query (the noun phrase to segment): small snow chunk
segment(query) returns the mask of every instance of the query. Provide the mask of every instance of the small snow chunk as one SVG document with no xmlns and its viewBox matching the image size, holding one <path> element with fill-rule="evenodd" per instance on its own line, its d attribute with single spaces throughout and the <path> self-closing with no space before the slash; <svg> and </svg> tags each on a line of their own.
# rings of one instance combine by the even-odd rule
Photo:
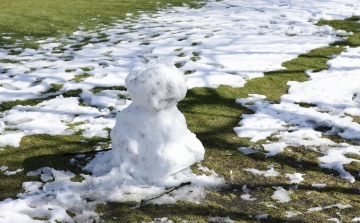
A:
<svg viewBox="0 0 360 223">
<path fill-rule="evenodd" d="M 261 150 L 251 147 L 239 147 L 238 149 L 242 154 L 246 155 L 255 153 L 260 152 L 261 152 Z"/>
<path fill-rule="evenodd" d="M 64 181 L 68 182 L 72 181 L 70 179 L 76 176 L 75 175 L 75 174 L 68 170 L 66 171 L 59 171 L 52 169 L 52 174 L 56 181 Z"/>
<path fill-rule="evenodd" d="M 272 196 L 271 197 L 271 198 L 279 200 L 280 203 L 286 203 L 290 201 L 291 201 L 291 199 L 289 195 L 291 192 L 292 191 L 287 191 L 281 187 L 272 187 L 276 189 L 276 190 Z"/>
<path fill-rule="evenodd" d="M 278 207 L 273 204 L 274 203 L 268 202 L 263 202 L 264 205 L 269 208 L 273 208 L 277 209 Z"/>
<path fill-rule="evenodd" d="M 330 218 L 326 220 L 337 222 L 335 223 L 341 223 L 343 222 L 336 218 Z"/>
<path fill-rule="evenodd" d="M 18 173 L 23 171 L 25 169 L 19 169 L 15 171 L 6 171 L 4 174 L 8 176 L 17 174 Z"/>
<path fill-rule="evenodd" d="M 247 188 L 247 185 L 243 185 L 242 189 L 244 191 L 242 192 L 248 193 L 252 191 L 251 189 Z"/>
<path fill-rule="evenodd" d="M 356 222 L 360 222 L 360 217 L 355 217 L 357 218 L 354 218 L 350 221 Z"/>
<path fill-rule="evenodd" d="M 215 216 L 217 217 L 213 217 L 206 220 L 209 222 L 220 223 L 234 223 L 234 221 L 230 219 L 230 217 L 229 216 L 223 217 Z"/>
<path fill-rule="evenodd" d="M 267 152 L 268 150 L 268 153 L 266 153 L 266 156 L 274 156 L 284 151 L 284 148 L 288 145 L 284 142 L 275 142 L 277 143 L 263 144 L 262 145 Z"/>
<path fill-rule="evenodd" d="M 295 183 L 297 184 L 304 180 L 304 179 L 305 178 L 301 177 L 307 174 L 295 173 L 293 174 L 286 174 L 285 176 L 290 179 L 290 183 Z"/>
<path fill-rule="evenodd" d="M 290 218 L 303 213 L 298 212 L 288 211 L 285 212 L 285 213 L 285 217 L 288 218 Z"/>
<path fill-rule="evenodd" d="M 312 184 L 312 187 L 314 187 L 318 189 L 322 189 L 326 187 L 328 185 L 324 183 L 319 183 L 317 184 Z"/>
<path fill-rule="evenodd" d="M 244 200 L 252 201 L 257 199 L 255 198 L 251 198 L 251 195 L 249 194 L 244 194 L 240 196 L 242 197 L 241 198 Z"/>
<path fill-rule="evenodd" d="M 266 96 L 265 95 L 255 94 L 248 94 L 249 99 L 254 100 L 261 100 L 266 99 Z"/>
<path fill-rule="evenodd" d="M 265 219 L 267 219 L 269 214 L 259 214 L 261 215 L 256 215 L 255 218 L 256 219 L 259 221 Z"/>
<path fill-rule="evenodd" d="M 6 166 L 1 166 L 0 169 L 1 171 L 5 171 L 9 168 Z"/>
<path fill-rule="evenodd" d="M 353 208 L 352 207 L 354 206 L 348 205 L 343 205 L 339 203 L 337 204 L 332 205 L 321 207 L 322 206 L 318 207 L 315 207 L 307 209 L 308 212 L 318 211 L 322 211 L 322 210 L 331 208 L 336 207 L 339 209 Z"/>
<path fill-rule="evenodd" d="M 244 168 L 243 171 L 251 172 L 252 174 L 257 175 L 264 175 L 266 177 L 275 176 L 279 176 L 280 174 L 279 172 L 275 171 L 273 167 L 270 167 L 270 169 L 266 171 L 262 171 L 252 168 Z"/>
<path fill-rule="evenodd" d="M 205 172 L 211 173 L 215 171 L 210 170 L 208 167 L 205 167 L 200 164 L 196 165 L 198 166 L 198 170 Z"/>
</svg>

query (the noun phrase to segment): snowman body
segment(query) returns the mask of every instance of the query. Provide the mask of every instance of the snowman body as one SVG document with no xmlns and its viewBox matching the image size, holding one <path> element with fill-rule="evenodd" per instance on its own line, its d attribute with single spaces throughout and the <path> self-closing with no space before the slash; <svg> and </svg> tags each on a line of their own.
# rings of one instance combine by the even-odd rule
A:
<svg viewBox="0 0 360 223">
<path fill-rule="evenodd" d="M 177 69 L 173 64 L 171 60 L 163 59 L 158 59 L 151 62 L 144 67 L 138 67 L 132 70 L 126 78 L 126 84 L 132 103 L 117 115 L 115 125 L 111 132 L 112 146 L 112 165 L 117 166 L 122 165 L 125 169 L 132 177 L 141 179 L 152 182 L 160 182 L 164 180 L 168 177 L 188 168 L 193 164 L 202 160 L 205 152 L 202 144 L 196 137 L 187 127 L 186 121 L 184 115 L 177 109 L 176 104 L 185 97 L 187 89 L 184 76 Z"/>
</svg>

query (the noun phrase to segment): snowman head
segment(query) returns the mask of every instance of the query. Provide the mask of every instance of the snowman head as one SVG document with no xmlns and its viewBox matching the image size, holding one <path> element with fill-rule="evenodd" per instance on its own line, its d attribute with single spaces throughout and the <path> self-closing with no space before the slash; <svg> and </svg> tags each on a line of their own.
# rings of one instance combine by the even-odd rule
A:
<svg viewBox="0 0 360 223">
<path fill-rule="evenodd" d="M 134 68 L 128 75 L 125 80 L 128 92 L 134 104 L 146 110 L 151 110 L 160 111 L 174 106 L 185 97 L 187 91 L 185 77 L 174 65 L 172 60 L 168 58 L 160 58 L 150 61 L 146 66 Z"/>
</svg>

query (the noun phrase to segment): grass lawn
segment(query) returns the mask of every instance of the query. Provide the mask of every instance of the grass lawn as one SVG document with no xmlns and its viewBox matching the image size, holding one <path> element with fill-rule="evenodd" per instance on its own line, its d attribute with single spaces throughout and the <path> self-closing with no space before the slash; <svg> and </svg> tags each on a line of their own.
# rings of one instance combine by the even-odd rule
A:
<svg viewBox="0 0 360 223">
<path fill-rule="evenodd" d="M 338 173 L 332 170 L 321 169 L 317 158 L 322 154 L 302 148 L 295 147 L 273 157 L 267 157 L 260 153 L 245 156 L 236 149 L 241 146 L 260 146 L 264 141 L 253 143 L 248 139 L 238 137 L 232 129 L 237 126 L 242 114 L 253 112 L 235 103 L 235 99 L 245 97 L 249 94 L 261 94 L 267 96 L 267 100 L 278 103 L 281 95 L 286 94 L 288 87 L 286 83 L 291 80 L 300 82 L 309 79 L 303 71 L 311 69 L 317 72 L 328 68 L 326 64 L 331 55 L 342 53 L 345 46 L 355 47 L 360 46 L 360 24 L 356 23 L 360 17 L 353 17 L 344 21 L 321 21 L 318 25 L 327 25 L 355 33 L 344 42 L 338 42 L 326 47 L 316 49 L 293 60 L 283 63 L 285 70 L 266 72 L 265 77 L 249 80 L 242 89 L 223 86 L 215 89 L 205 88 L 197 88 L 189 90 L 185 99 L 178 104 L 179 109 L 184 113 L 190 130 L 195 133 L 205 147 L 206 153 L 202 165 L 208 167 L 224 177 L 230 186 L 219 191 L 207 191 L 207 197 L 200 205 L 182 201 L 171 205 L 155 205 L 149 204 L 137 209 L 129 209 L 136 204 L 132 202 L 103 204 L 98 206 L 97 211 L 102 214 L 102 219 L 106 222 L 149 222 L 152 218 L 167 217 L 176 222 L 186 219 L 195 222 L 205 222 L 209 217 L 220 216 L 228 216 L 238 222 L 257 222 L 251 216 L 267 212 L 269 216 L 266 222 L 310 222 L 328 222 L 326 219 L 341 215 L 343 222 L 348 222 L 360 213 L 359 180 L 352 183 L 338 177 Z M 137 0 L 124 1 L 60 0 L 49 1 L 41 0 L 0 0 L 0 33 L 7 33 L 10 39 L 0 39 L 0 46 L 9 47 L 18 39 L 24 42 L 24 47 L 37 47 L 36 41 L 43 38 L 56 37 L 62 34 L 70 34 L 80 26 L 86 29 L 94 29 L 98 26 L 107 25 L 124 18 L 126 13 L 135 13 L 139 10 L 155 10 L 157 3 Z M 77 174 L 73 181 L 82 181 L 79 174 L 83 172 L 79 166 L 70 165 L 69 160 L 75 156 L 68 153 L 89 152 L 82 160 L 83 165 L 86 158 L 94 156 L 90 151 L 100 143 L 105 149 L 111 139 L 97 138 L 86 139 L 79 133 L 69 136 L 34 135 L 24 137 L 19 148 L 7 146 L 0 153 L 0 166 L 7 166 L 12 170 L 23 168 L 23 172 L 10 176 L 0 173 L 0 201 L 9 198 L 16 198 L 16 194 L 23 192 L 22 182 L 39 180 L 39 177 L 27 177 L 26 172 L 47 166 L 61 170 L 69 170 Z M 273 185 L 288 188 L 292 186 L 284 176 L 276 177 L 255 177 L 250 173 L 241 170 L 246 167 L 265 169 L 272 164 L 282 173 L 306 172 L 306 179 L 314 179 L 328 183 L 325 189 L 313 188 L 311 180 L 304 180 L 291 195 L 291 203 L 275 203 L 278 208 L 273 208 L 265 201 L 274 193 Z M 330 208 L 320 212 L 306 212 L 309 207 L 333 205 L 337 203 L 346 204 L 350 203 L 355 207 L 341 210 Z M 255 190 L 251 194 L 258 199 L 254 201 L 245 201 L 240 198 L 243 184 Z M 28 100 L 1 104 L 2 111 L 9 109 L 17 104 L 32 105 L 40 102 L 35 100 Z M 352 175 L 357 175 L 360 168 L 360 164 L 354 162 L 345 167 Z M 303 213 L 291 218 L 285 218 L 284 213 L 292 208 Z M 186 1 L 167 1 L 161 0 L 159 5 L 171 4 L 180 5 Z M 336 137 L 330 137 L 334 142 L 342 141 L 355 144 L 350 141 Z M 299 166 L 295 158 L 301 158 L 303 166 Z M 72 96 L 77 96 L 80 92 L 67 92 Z M 90 143 L 83 143 L 79 140 L 86 140 Z M 33 37 L 26 41 L 26 36 Z M 194 166 L 193 171 L 198 171 Z M 300 106 L 312 106 L 306 104 Z"/>
<path fill-rule="evenodd" d="M 85 30 L 92 30 L 101 26 L 108 25 L 118 20 L 125 19 L 127 13 L 133 13 L 135 16 L 140 11 L 148 11 L 155 10 L 159 7 L 163 7 L 167 4 L 171 4 L 178 7 L 184 3 L 193 4 L 194 0 L 159 0 L 155 1 L 143 0 L 106 0 L 102 1 L 88 0 L 56 0 L 52 1 L 40 0 L 19 0 L 15 1 L 9 0 L 0 0 L 0 33 L 12 38 L 0 38 L 0 46 L 12 44 L 17 40 L 24 41 L 26 47 L 36 48 L 37 44 L 35 42 L 40 39 L 50 37 L 55 37 L 64 34 L 70 34 L 78 30 L 80 26 Z"/>
</svg>

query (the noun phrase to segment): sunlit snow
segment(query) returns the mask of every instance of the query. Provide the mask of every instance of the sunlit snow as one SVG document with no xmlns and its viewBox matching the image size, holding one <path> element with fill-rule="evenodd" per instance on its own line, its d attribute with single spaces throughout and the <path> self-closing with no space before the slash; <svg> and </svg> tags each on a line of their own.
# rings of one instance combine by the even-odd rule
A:
<svg viewBox="0 0 360 223">
<path fill-rule="evenodd" d="M 0 49 L 0 60 L 8 60 L 14 63 L 0 62 L 0 102 L 53 97 L 33 106 L 19 105 L 0 113 L 0 147 L 7 145 L 18 147 L 23 136 L 37 134 L 68 135 L 81 130 L 84 137 L 109 137 L 106 128 L 114 128 L 116 114 L 129 106 L 131 101 L 119 96 L 129 94 L 126 90 L 113 89 L 117 86 L 125 86 L 125 77 L 134 67 L 143 66 L 154 58 L 165 57 L 172 59 L 181 72 L 186 73 L 186 85 L 188 89 L 196 87 L 217 87 L 222 84 L 240 88 L 250 79 L 263 76 L 264 72 L 283 68 L 281 64 L 311 50 L 342 39 L 351 34 L 344 31 L 336 31 L 328 26 L 315 26 L 316 22 L 322 19 L 343 19 L 360 14 L 359 2 L 351 0 L 310 1 L 290 0 L 219 1 L 209 0 L 204 6 L 194 9 L 187 6 L 166 8 L 152 15 L 143 14 L 138 18 L 129 17 L 125 20 L 96 32 L 77 31 L 70 36 L 59 39 L 51 38 L 39 41 L 39 49 L 23 49 L 16 45 L 12 47 L 20 54 L 15 55 L 4 49 Z M 281 154 L 286 146 L 299 146 L 317 151 L 323 154 L 319 159 L 322 168 L 332 168 L 339 172 L 341 178 L 354 182 L 355 178 L 343 168 L 344 164 L 360 161 L 344 156 L 348 154 L 359 154 L 360 147 L 344 143 L 339 144 L 322 137 L 322 133 L 338 135 L 346 139 L 360 141 L 360 126 L 349 115 L 360 116 L 360 75 L 359 48 L 350 48 L 328 61 L 329 69 L 316 73 L 308 70 L 309 80 L 301 83 L 289 82 L 289 94 L 283 95 L 278 105 L 266 100 L 265 96 L 252 94 L 236 101 L 256 113 L 241 116 L 240 126 L 233 128 L 239 137 L 248 137 L 254 142 L 271 137 L 275 142 L 262 145 L 268 157 Z M 75 174 L 68 171 L 61 171 L 46 167 L 26 173 L 32 176 L 39 176 L 42 182 L 23 182 L 24 193 L 18 194 L 17 199 L 6 199 L 0 203 L 0 222 L 45 222 L 34 218 L 47 218 L 49 222 L 62 221 L 73 222 L 66 210 L 77 214 L 75 220 L 79 222 L 92 222 L 100 217 L 93 210 L 99 202 L 115 201 L 140 200 L 165 191 L 164 185 L 149 184 L 125 174 L 126 170 L 121 168 L 101 169 L 98 165 L 97 174 L 84 176 L 84 182 L 71 182 Z M 202 189 L 225 183 L 216 173 L 200 165 L 198 169 L 211 175 L 193 175 L 191 191 L 188 187 L 183 187 L 172 194 L 161 197 L 156 203 L 171 203 L 180 200 L 200 201 L 205 196 Z M 238 167 L 255 175 L 274 176 L 286 175 L 292 183 L 300 183 L 303 175 L 292 175 L 275 171 L 271 165 L 268 170 L 259 170 L 249 167 Z M 111 153 L 100 153 L 86 168 L 93 170 L 99 160 L 111 162 Z M 282 202 L 289 202 L 288 191 L 278 188 L 272 197 Z M 238 150 L 246 155 L 263 150 L 259 148 L 242 147 Z M 309 208 L 308 212 L 334 207 L 341 209 L 352 206 L 337 204 L 332 206 Z M 77 97 L 65 97 L 61 95 L 70 90 L 83 90 Z M 86 39 L 91 39 L 82 47 L 75 50 L 73 46 Z M 106 91 L 95 94 L 92 90 L 97 87 L 108 87 Z M 17 174 L 21 169 L 10 171 L 3 165 L 0 171 Z M 228 217 L 216 217 L 212 220 L 233 221 Z M 314 104 L 309 108 L 298 106 L 300 102 Z M 48 92 L 55 84 L 61 88 L 55 92 Z M 268 215 L 264 214 L 254 217 L 258 219 L 266 219 Z M 8 33 L 0 38 L 13 38 Z M 183 174 L 188 176 L 194 173 L 189 170 Z M 72 124 L 78 124 L 74 129 L 68 127 Z M 317 128 L 328 129 L 320 133 Z M 100 35 L 108 36 L 101 39 Z"/>
</svg>

